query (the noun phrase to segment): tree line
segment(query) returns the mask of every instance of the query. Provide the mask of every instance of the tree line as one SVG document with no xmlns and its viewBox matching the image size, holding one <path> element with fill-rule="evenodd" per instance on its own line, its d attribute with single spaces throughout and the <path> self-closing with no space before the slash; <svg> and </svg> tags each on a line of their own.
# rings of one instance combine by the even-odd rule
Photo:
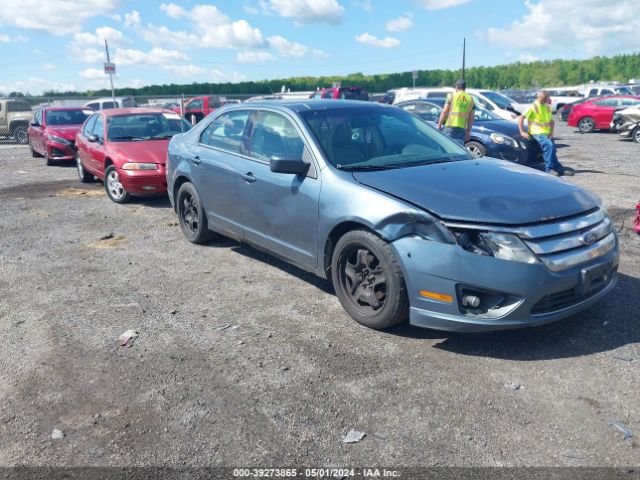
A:
<svg viewBox="0 0 640 480">
<path fill-rule="evenodd" d="M 625 83 L 630 79 L 640 77 L 640 53 L 607 57 L 600 56 L 584 60 L 564 60 L 536 61 L 528 63 L 516 63 L 487 67 L 471 67 L 466 70 L 465 77 L 469 86 L 496 90 L 505 89 L 533 89 L 543 87 L 576 85 L 596 81 L 617 81 Z M 393 88 L 412 86 L 412 72 L 407 72 L 367 75 L 355 73 L 344 76 L 296 77 L 257 81 L 248 81 L 233 83 L 204 83 L 151 85 L 139 88 L 116 88 L 116 95 L 147 96 L 211 94 L 230 95 L 265 94 L 278 93 L 283 85 L 292 91 L 305 91 L 314 90 L 319 87 L 329 87 L 335 82 L 340 82 L 346 86 L 361 86 L 372 92 L 383 92 Z M 461 70 L 425 69 L 419 71 L 415 86 L 452 86 L 461 75 Z M 112 92 L 107 89 L 82 92 L 88 96 L 109 96 Z M 44 96 L 78 96 L 81 92 L 59 92 L 44 92 Z"/>
</svg>

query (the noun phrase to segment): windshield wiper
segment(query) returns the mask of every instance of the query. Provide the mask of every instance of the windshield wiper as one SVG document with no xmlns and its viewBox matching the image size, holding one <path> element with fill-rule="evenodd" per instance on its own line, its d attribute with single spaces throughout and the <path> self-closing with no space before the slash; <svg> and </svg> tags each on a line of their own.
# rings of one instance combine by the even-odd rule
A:
<svg viewBox="0 0 640 480">
<path fill-rule="evenodd" d="M 359 171 L 367 171 L 384 170 L 388 169 L 393 168 L 392 166 L 370 165 L 347 165 L 337 164 L 336 166 L 339 170 L 352 171 L 358 170 Z"/>
</svg>

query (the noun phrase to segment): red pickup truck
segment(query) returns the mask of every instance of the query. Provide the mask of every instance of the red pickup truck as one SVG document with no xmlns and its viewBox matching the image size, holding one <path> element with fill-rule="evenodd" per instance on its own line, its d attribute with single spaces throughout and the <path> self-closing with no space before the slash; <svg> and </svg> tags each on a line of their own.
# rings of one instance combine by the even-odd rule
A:
<svg viewBox="0 0 640 480">
<path fill-rule="evenodd" d="M 369 101 L 369 93 L 364 88 L 355 86 L 345 87 L 340 87 L 324 88 L 315 92 L 310 98 L 319 99 L 317 98 L 328 99 L 337 99 L 358 100 Z"/>
<path fill-rule="evenodd" d="M 221 107 L 224 104 L 220 97 L 214 95 L 212 96 L 204 96 L 194 97 L 185 101 L 184 108 L 184 117 L 189 121 L 191 121 L 192 116 L 195 117 L 195 122 L 198 122 L 216 109 Z M 173 109 L 176 113 L 180 113 L 180 108 L 178 107 Z"/>
</svg>

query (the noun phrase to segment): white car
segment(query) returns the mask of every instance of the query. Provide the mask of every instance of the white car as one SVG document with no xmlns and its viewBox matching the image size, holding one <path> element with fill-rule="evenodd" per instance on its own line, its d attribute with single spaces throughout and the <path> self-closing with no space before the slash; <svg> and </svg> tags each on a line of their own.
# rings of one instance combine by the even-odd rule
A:
<svg viewBox="0 0 640 480">
<path fill-rule="evenodd" d="M 555 113 L 567 104 L 574 103 L 574 102 L 584 97 L 580 90 L 576 87 L 563 88 L 550 88 L 544 89 L 549 92 L 551 103 L 551 109 L 553 113 Z"/>
</svg>

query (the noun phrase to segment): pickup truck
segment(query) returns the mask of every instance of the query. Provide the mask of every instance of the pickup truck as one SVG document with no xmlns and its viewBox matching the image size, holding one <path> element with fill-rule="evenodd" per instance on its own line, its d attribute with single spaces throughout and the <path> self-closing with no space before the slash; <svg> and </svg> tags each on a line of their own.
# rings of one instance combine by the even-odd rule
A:
<svg viewBox="0 0 640 480">
<path fill-rule="evenodd" d="M 33 117 L 31 106 L 28 102 L 18 99 L 0 99 L 0 136 L 13 138 L 18 144 L 28 144 L 28 126 Z"/>
<path fill-rule="evenodd" d="M 213 95 L 215 96 L 204 96 L 194 97 L 186 101 L 184 105 L 184 117 L 190 122 L 193 116 L 196 123 L 198 122 L 215 110 L 223 105 L 223 101 L 220 97 Z M 181 113 L 179 106 L 172 109 L 175 113 Z"/>
</svg>

